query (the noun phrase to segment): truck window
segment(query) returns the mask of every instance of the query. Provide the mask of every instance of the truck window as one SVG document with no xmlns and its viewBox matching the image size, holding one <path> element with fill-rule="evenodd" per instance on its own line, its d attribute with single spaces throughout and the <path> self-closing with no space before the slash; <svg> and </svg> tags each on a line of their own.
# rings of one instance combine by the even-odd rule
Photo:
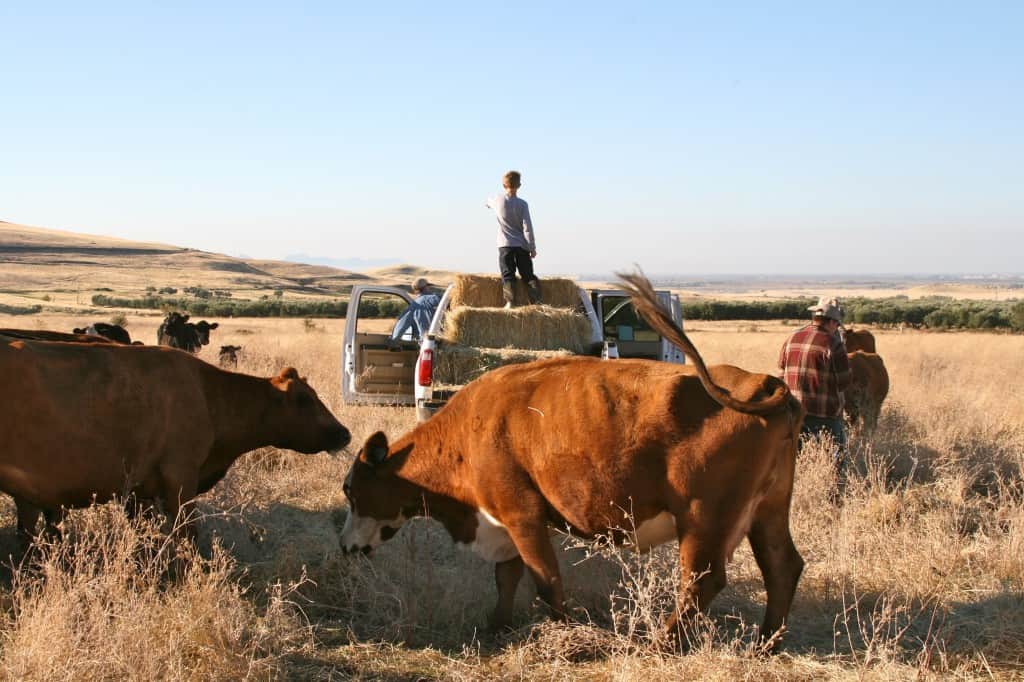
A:
<svg viewBox="0 0 1024 682">
<path fill-rule="evenodd" d="M 409 304 L 402 296 L 380 292 L 369 292 L 360 297 L 356 330 L 357 334 L 390 335 L 404 312 L 408 309 Z M 402 338 L 407 341 L 412 341 L 412 330 L 408 329 Z"/>
<path fill-rule="evenodd" d="M 627 296 L 615 296 L 603 295 L 600 299 L 600 312 L 605 338 L 626 342 L 655 342 L 660 341 L 660 336 L 648 326 L 646 322 L 637 315 Z"/>
</svg>

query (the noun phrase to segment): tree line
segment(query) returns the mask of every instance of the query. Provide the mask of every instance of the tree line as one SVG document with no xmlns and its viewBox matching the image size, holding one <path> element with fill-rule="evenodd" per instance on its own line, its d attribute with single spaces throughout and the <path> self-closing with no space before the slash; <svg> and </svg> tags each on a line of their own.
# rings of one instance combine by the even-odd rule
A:
<svg viewBox="0 0 1024 682">
<path fill-rule="evenodd" d="M 846 325 L 873 324 L 888 326 L 904 325 L 921 328 L 942 329 L 1007 329 L 1024 332 L 1024 301 L 970 301 L 936 297 L 909 300 L 906 296 L 877 299 L 857 297 L 843 300 Z M 304 300 L 288 299 L 278 296 L 254 300 L 215 298 L 178 297 L 150 294 L 137 298 L 124 298 L 98 293 L 91 298 L 95 306 L 141 309 L 177 310 L 195 315 L 225 317 L 313 317 L 340 318 L 347 316 L 349 300 L 345 299 Z M 760 321 L 796 319 L 808 319 L 807 308 L 816 301 L 807 298 L 771 301 L 736 301 L 712 300 L 683 303 L 683 319 L 711 321 L 747 320 Z M 370 318 L 393 318 L 405 310 L 405 303 L 396 298 L 363 298 L 360 304 L 359 316 Z"/>
<path fill-rule="evenodd" d="M 1024 301 L 977 301 L 957 300 L 945 297 L 932 297 L 912 300 L 901 296 L 878 299 L 859 297 L 843 299 L 844 321 L 847 325 L 860 324 L 876 324 L 886 326 L 904 325 L 921 328 L 944 329 L 1010 329 L 1024 332 Z M 809 314 L 807 308 L 817 302 L 810 298 L 775 301 L 728 301 L 714 300 L 683 303 L 683 319 L 700 320 L 765 320 L 806 319 Z"/>
<path fill-rule="evenodd" d="M 91 301 L 95 306 L 139 309 L 174 310 L 198 316 L 225 317 L 305 317 L 342 318 L 347 316 L 349 303 L 347 299 L 302 300 L 286 299 L 280 296 L 255 300 L 181 297 L 173 297 L 150 294 L 137 298 L 115 297 L 103 294 L 94 294 Z M 406 304 L 396 298 L 384 299 L 363 298 L 360 303 L 359 316 L 369 318 L 395 318 L 404 311 Z"/>
</svg>

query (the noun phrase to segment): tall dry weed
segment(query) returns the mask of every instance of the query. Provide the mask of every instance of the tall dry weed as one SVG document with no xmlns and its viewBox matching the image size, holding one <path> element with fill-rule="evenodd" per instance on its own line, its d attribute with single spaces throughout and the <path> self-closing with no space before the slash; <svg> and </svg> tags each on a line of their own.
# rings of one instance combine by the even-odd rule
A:
<svg viewBox="0 0 1024 682">
<path fill-rule="evenodd" d="M 82 512 L 66 523 L 67 540 L 42 542 L 14 573 L 9 597 L 11 605 L 4 619 L 0 670 L 5 679 L 44 680 L 68 679 L 97 680 L 220 680 L 263 679 L 281 675 L 283 656 L 310 644 L 309 628 L 289 601 L 290 588 L 278 583 L 261 586 L 259 600 L 243 584 L 244 579 L 231 557 L 215 545 L 209 558 L 202 558 L 190 544 L 181 544 L 161 533 L 157 521 L 127 519 L 121 507 L 109 504 Z"/>
</svg>

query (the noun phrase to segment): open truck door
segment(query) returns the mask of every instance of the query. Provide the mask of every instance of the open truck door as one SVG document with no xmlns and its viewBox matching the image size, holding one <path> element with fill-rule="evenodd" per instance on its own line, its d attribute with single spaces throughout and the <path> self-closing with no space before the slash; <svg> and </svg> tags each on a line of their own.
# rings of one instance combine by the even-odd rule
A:
<svg viewBox="0 0 1024 682">
<path fill-rule="evenodd" d="M 636 358 L 657 360 L 681 364 L 685 362 L 684 354 L 671 343 L 664 339 L 637 314 L 628 295 L 622 290 L 592 290 L 591 299 L 596 316 L 601 325 L 602 340 L 607 344 L 613 341 L 619 358 Z M 677 323 L 682 327 L 682 310 L 678 296 L 660 290 L 657 294 L 661 303 Z"/>
<path fill-rule="evenodd" d="M 411 405 L 415 403 L 414 380 L 420 340 L 413 336 L 414 330 L 407 331 L 402 339 L 391 343 L 391 334 L 399 317 L 413 303 L 413 297 L 402 288 L 358 285 L 351 293 L 347 315 L 342 353 L 342 398 L 346 404 L 372 404 Z"/>
</svg>

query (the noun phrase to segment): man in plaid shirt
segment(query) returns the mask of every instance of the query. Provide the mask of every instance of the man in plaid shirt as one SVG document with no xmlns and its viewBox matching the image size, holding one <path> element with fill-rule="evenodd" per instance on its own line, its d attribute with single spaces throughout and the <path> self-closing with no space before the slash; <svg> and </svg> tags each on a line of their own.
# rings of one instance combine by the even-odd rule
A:
<svg viewBox="0 0 1024 682">
<path fill-rule="evenodd" d="M 813 315 L 813 322 L 793 334 L 782 347 L 779 360 L 782 377 L 792 393 L 803 405 L 807 412 L 801 434 L 801 444 L 808 438 L 829 434 L 837 448 L 834 455 L 840 489 L 844 488 L 846 436 L 842 414 L 844 402 L 843 392 L 850 384 L 850 370 L 847 352 L 839 331 L 842 313 L 838 299 L 822 297 L 816 305 L 809 308 Z"/>
</svg>

